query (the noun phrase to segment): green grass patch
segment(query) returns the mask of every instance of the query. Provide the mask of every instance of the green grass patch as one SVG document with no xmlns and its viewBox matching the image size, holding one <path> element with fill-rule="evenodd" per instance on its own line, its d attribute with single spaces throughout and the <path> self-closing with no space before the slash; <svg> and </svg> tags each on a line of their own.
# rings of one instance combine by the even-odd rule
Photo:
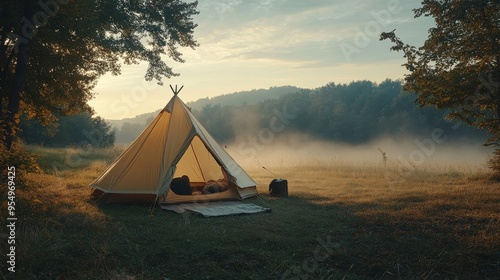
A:
<svg viewBox="0 0 500 280">
<path fill-rule="evenodd" d="M 60 171 L 71 170 L 75 171 L 83 169 L 97 162 L 101 162 L 108 164 L 114 160 L 123 151 L 123 147 L 101 148 L 94 148 L 90 147 L 86 148 L 44 148 L 37 146 L 28 146 L 27 150 L 36 155 L 38 164 L 46 173 L 53 174 Z"/>
</svg>

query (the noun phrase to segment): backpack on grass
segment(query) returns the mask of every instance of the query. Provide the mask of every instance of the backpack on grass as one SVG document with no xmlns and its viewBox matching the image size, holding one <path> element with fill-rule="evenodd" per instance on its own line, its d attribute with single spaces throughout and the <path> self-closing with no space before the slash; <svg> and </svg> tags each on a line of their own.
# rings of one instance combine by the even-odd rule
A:
<svg viewBox="0 0 500 280">
<path fill-rule="evenodd" d="M 270 196 L 275 197 L 288 197 L 288 184 L 286 179 L 280 179 L 273 179 L 269 185 L 269 192 Z"/>
</svg>

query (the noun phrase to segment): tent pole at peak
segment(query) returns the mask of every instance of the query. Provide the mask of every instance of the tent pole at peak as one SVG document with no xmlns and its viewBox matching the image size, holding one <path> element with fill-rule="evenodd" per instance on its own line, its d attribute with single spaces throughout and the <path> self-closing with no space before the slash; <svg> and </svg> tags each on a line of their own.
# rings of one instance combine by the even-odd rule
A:
<svg viewBox="0 0 500 280">
<path fill-rule="evenodd" d="M 171 89 L 174 94 L 175 95 L 176 95 L 182 90 L 184 86 L 182 86 L 178 89 L 177 85 L 175 85 L 175 89 L 171 86 L 173 85 L 169 85 Z"/>
</svg>

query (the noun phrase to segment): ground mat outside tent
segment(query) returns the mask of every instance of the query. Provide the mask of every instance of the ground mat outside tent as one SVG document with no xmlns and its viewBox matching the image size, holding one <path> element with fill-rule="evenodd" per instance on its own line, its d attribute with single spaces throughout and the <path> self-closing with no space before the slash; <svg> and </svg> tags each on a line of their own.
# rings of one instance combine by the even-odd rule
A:
<svg viewBox="0 0 500 280">
<path fill-rule="evenodd" d="M 256 205 L 251 203 L 235 202 L 211 202 L 209 203 L 194 203 L 171 205 L 160 205 L 161 209 L 173 211 L 177 213 L 184 213 L 188 211 L 200 214 L 206 217 L 211 217 L 231 215 L 251 214 L 265 212 L 270 212 L 272 208 L 267 208 Z"/>
</svg>

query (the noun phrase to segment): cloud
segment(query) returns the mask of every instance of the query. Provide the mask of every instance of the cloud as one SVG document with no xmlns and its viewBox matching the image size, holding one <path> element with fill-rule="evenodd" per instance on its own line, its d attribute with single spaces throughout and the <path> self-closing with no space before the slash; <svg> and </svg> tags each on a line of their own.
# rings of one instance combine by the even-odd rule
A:
<svg viewBox="0 0 500 280">
<path fill-rule="evenodd" d="M 187 48 L 180 48 L 187 63 L 178 63 L 165 56 L 168 65 L 182 75 L 165 82 L 183 84 L 194 93 L 184 98 L 196 98 L 255 88 L 291 84 L 302 87 L 316 87 L 331 82 L 348 82 L 359 79 L 378 81 L 388 78 L 400 78 L 404 72 L 402 55 L 389 51 L 390 42 L 379 42 L 379 32 L 395 30 L 404 42 L 419 46 L 424 42 L 428 29 L 434 23 L 429 19 L 414 19 L 412 10 L 420 4 L 409 0 L 316 0 L 312 1 L 296 0 L 199 0 L 198 9 L 201 13 L 193 18 L 198 25 L 193 36 L 201 45 L 194 50 Z M 122 75 L 117 77 L 107 75 L 100 80 L 96 91 L 103 93 L 98 96 L 109 100 L 119 99 L 137 84 L 143 83 L 146 65 L 123 66 Z M 156 109 L 157 102 L 148 99 L 140 105 L 144 112 L 151 111 L 145 107 Z M 158 96 L 163 96 L 166 89 L 158 88 Z M 108 109 L 100 113 L 109 114 L 112 110 Z"/>
<path fill-rule="evenodd" d="M 325 66 L 345 63 L 372 62 L 376 59 L 385 59 L 391 55 L 385 45 L 379 44 L 378 37 L 381 32 L 413 22 L 412 12 L 402 8 L 407 4 L 393 1 L 333 1 L 321 0 L 315 1 L 271 0 L 249 1 L 233 0 L 217 1 L 200 1 L 200 8 L 204 24 L 200 24 L 200 30 L 197 34 L 201 46 L 197 51 L 199 56 L 209 61 L 259 60 L 292 65 L 299 67 Z M 373 56 L 374 50 L 381 53 Z M 400 3 L 395 6 L 389 3 Z"/>
</svg>

